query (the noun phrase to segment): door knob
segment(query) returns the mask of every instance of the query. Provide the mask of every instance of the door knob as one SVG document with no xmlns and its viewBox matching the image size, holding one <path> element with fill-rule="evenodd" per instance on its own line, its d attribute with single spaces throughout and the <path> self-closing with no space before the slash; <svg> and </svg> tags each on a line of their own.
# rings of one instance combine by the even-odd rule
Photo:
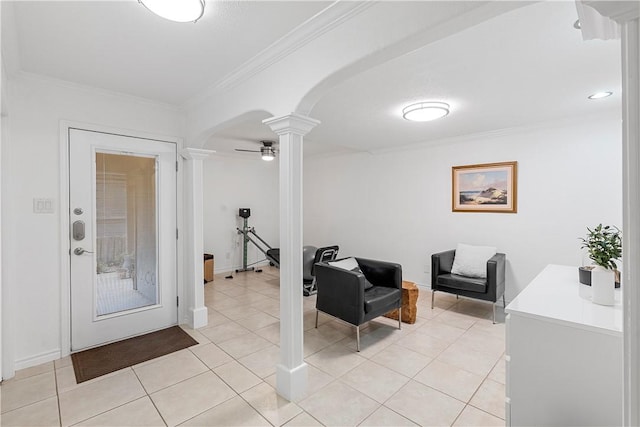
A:
<svg viewBox="0 0 640 427">
<path fill-rule="evenodd" d="M 81 255 L 85 253 L 89 253 L 92 254 L 95 252 L 91 252 L 84 249 L 80 247 L 78 247 L 73 251 L 75 255 Z"/>
</svg>

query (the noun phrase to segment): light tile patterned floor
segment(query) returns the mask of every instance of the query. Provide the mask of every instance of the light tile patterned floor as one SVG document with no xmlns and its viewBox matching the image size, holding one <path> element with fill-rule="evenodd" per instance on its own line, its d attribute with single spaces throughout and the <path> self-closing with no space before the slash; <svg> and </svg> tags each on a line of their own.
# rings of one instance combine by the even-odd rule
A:
<svg viewBox="0 0 640 427">
<path fill-rule="evenodd" d="M 171 426 L 178 425 L 201 426 L 302 426 L 325 425 L 399 426 L 426 425 L 485 426 L 504 425 L 505 363 L 505 324 L 492 325 L 491 304 L 441 294 L 436 294 L 436 309 L 430 309 L 430 291 L 421 289 L 418 304 L 418 321 L 413 325 L 406 324 L 398 331 L 396 321 L 379 317 L 361 330 L 361 352 L 355 352 L 355 329 L 321 313 L 319 329 L 315 329 L 315 298 L 304 298 L 305 359 L 309 366 L 309 384 L 307 394 L 296 402 L 287 402 L 275 393 L 275 365 L 278 359 L 279 324 L 278 269 L 265 267 L 263 273 L 238 273 L 228 281 L 221 274 L 205 286 L 206 303 L 209 309 L 209 326 L 196 331 L 184 328 L 198 341 L 199 345 L 77 385 L 69 358 L 23 370 L 1 385 L 1 426 Z"/>
</svg>

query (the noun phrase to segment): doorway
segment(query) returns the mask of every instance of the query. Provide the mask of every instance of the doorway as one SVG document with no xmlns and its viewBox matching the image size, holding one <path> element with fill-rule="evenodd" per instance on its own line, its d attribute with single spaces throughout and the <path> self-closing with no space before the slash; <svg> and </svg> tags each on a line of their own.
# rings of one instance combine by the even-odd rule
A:
<svg viewBox="0 0 640 427">
<path fill-rule="evenodd" d="M 176 170 L 177 150 L 176 143 L 70 128 L 69 133 L 69 215 L 71 311 L 71 351 L 77 351 L 177 324 L 178 315 L 176 271 L 177 267 L 176 200 L 177 174 Z"/>
</svg>

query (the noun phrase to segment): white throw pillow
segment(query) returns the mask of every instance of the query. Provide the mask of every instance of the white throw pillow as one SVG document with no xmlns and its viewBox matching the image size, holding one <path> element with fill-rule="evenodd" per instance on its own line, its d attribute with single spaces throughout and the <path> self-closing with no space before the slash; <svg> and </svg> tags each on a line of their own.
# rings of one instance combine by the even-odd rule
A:
<svg viewBox="0 0 640 427">
<path fill-rule="evenodd" d="M 355 258 L 351 257 L 352 258 L 346 258 L 342 260 L 328 262 L 329 265 L 339 268 L 358 273 L 363 274 Z M 365 291 L 373 287 L 373 285 L 364 277 L 364 287 Z"/>
<path fill-rule="evenodd" d="M 478 278 L 486 278 L 486 262 L 497 253 L 496 247 L 480 246 L 475 246 L 464 244 L 458 244 L 455 255 L 452 270 L 452 274 Z"/>
<path fill-rule="evenodd" d="M 342 260 L 328 262 L 328 264 L 334 267 L 341 268 L 341 269 L 350 270 L 350 271 L 356 268 L 359 268 L 359 266 L 356 259 L 352 257 L 350 258 L 346 258 Z"/>
</svg>

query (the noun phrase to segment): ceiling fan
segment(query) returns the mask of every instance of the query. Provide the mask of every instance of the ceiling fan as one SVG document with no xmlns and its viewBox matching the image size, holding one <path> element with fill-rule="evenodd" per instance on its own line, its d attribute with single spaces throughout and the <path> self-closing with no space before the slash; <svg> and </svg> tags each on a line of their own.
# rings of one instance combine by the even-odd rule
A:
<svg viewBox="0 0 640 427">
<path fill-rule="evenodd" d="M 274 147 L 274 141 L 268 140 L 260 140 L 263 146 L 258 150 L 254 150 L 240 149 L 236 148 L 235 151 L 244 152 L 256 152 L 261 153 L 261 158 L 266 161 L 271 161 L 275 158 L 276 150 Z"/>
</svg>

